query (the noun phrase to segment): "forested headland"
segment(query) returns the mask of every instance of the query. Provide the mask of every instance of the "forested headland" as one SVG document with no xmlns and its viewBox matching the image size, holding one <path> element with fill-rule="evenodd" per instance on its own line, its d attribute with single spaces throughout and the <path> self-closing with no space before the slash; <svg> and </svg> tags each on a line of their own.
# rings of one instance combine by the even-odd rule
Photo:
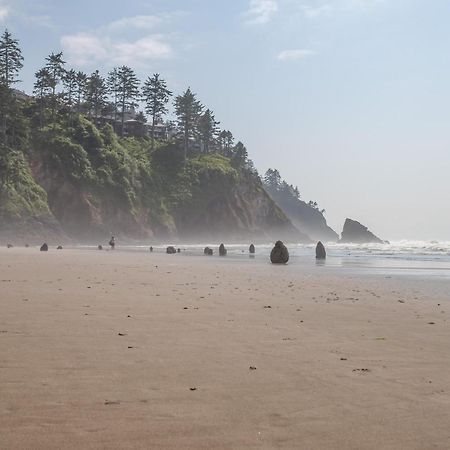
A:
<svg viewBox="0 0 450 450">
<path fill-rule="evenodd" d="M 313 201 L 308 204 L 301 201 L 299 191 L 281 181 L 278 172 L 271 169 L 262 180 L 249 157 L 245 145 L 236 139 L 230 130 L 222 129 L 211 108 L 204 106 L 190 87 L 178 95 L 173 93 L 161 74 L 150 74 L 145 80 L 139 80 L 134 70 L 127 66 L 114 67 L 108 74 L 102 74 L 97 70 L 89 75 L 69 67 L 62 53 L 51 53 L 36 72 L 33 92 L 25 93 L 20 88 L 20 76 L 24 63 L 19 41 L 6 30 L 0 38 L 0 233 L 9 236 L 33 236 L 56 235 L 74 239 L 93 240 L 110 233 L 133 239 L 265 239 L 282 238 L 306 243 L 327 228 L 323 213 Z M 295 213 L 300 205 L 304 220 L 299 220 Z"/>
</svg>

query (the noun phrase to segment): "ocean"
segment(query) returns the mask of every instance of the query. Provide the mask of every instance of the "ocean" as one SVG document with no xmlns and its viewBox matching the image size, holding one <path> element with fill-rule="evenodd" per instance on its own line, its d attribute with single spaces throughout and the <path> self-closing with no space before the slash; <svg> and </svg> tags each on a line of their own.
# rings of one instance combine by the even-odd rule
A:
<svg viewBox="0 0 450 450">
<path fill-rule="evenodd" d="M 388 276 L 408 276 L 446 279 L 450 280 L 450 241 L 441 242 L 435 241 L 413 241 L 404 240 L 392 242 L 388 244 L 355 244 L 325 243 L 327 254 L 327 261 L 315 261 L 315 245 L 295 244 L 289 244 L 290 259 L 289 264 L 293 266 L 312 267 L 322 270 L 339 271 L 346 273 L 362 272 L 366 274 L 376 274 Z M 269 263 L 269 254 L 274 244 L 256 245 L 256 255 L 250 256 L 248 252 L 248 245 L 238 244 L 225 244 L 228 251 L 227 260 L 253 263 Z M 214 258 L 218 258 L 218 243 L 193 244 L 185 245 L 179 243 L 173 245 L 181 250 L 181 254 L 204 257 L 203 252 L 204 247 L 209 246 L 214 250 Z M 123 251 L 149 251 L 149 246 L 139 245 L 120 246 L 119 244 L 116 250 Z M 166 245 L 154 245 L 154 253 L 165 253 Z"/>
</svg>

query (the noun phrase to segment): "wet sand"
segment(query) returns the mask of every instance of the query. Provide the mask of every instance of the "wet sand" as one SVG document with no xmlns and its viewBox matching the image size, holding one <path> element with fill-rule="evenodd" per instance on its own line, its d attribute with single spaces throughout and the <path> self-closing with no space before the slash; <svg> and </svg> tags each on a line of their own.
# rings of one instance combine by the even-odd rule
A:
<svg viewBox="0 0 450 450">
<path fill-rule="evenodd" d="M 225 259 L 144 253 L 70 250 L 41 253 L 35 249 L 0 249 L 0 449 L 338 449 L 450 449 L 450 287 L 448 282 L 378 276 L 368 277 L 316 271 L 294 265 L 283 267 Z"/>
</svg>

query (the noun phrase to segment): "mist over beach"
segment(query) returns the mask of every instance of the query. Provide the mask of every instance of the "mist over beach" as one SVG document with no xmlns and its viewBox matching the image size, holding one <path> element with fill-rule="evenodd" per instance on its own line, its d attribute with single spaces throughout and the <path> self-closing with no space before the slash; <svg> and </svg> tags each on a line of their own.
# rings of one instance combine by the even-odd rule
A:
<svg viewBox="0 0 450 450">
<path fill-rule="evenodd" d="M 239 0 L 234 2 L 138 0 L 58 1 L 0 0 L 0 450 L 173 449 L 449 450 L 450 446 L 450 327 L 450 211 L 448 205 L 450 186 L 450 86 L 448 3 L 442 0 L 430 3 L 386 0 Z"/>
</svg>

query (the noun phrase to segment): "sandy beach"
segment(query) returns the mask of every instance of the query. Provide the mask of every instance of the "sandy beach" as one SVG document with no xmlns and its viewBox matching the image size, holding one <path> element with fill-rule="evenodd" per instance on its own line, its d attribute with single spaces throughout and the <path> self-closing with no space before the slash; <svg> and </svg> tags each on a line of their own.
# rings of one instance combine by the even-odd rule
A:
<svg viewBox="0 0 450 450">
<path fill-rule="evenodd" d="M 356 449 L 428 450 L 450 448 L 450 302 L 448 281 L 376 276 L 356 276 L 350 273 L 328 272 L 291 265 L 281 267 L 249 261 L 140 252 L 72 250 L 40 252 L 35 248 L 0 249 L 0 449 L 30 449 Z"/>
</svg>

